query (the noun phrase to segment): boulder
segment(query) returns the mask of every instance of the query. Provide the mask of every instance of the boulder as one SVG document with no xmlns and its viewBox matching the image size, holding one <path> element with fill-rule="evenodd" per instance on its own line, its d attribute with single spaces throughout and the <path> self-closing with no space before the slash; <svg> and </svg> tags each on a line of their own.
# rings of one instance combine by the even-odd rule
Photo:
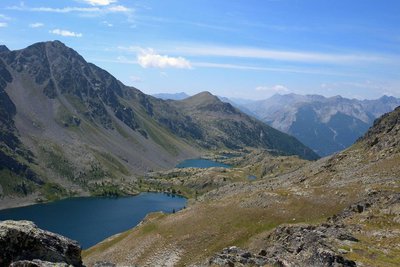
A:
<svg viewBox="0 0 400 267">
<path fill-rule="evenodd" d="M 70 265 L 78 267 L 83 266 L 81 256 L 81 249 L 78 243 L 65 237 L 38 228 L 33 222 L 27 221 L 13 221 L 9 220 L 0 222 L 0 266 L 8 266 L 14 262 L 13 266 L 49 266 L 53 263 L 59 266 Z"/>
</svg>

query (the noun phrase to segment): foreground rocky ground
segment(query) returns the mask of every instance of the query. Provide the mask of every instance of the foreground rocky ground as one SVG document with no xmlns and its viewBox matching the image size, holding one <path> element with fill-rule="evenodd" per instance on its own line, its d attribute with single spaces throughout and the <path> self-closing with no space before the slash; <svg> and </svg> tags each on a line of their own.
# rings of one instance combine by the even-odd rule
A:
<svg viewBox="0 0 400 267">
<path fill-rule="evenodd" d="M 78 267 L 83 266 L 81 256 L 81 248 L 77 242 L 53 233 L 39 229 L 36 225 L 28 221 L 4 221 L 0 223 L 0 266 L 27 267 L 43 267 L 58 266 L 62 267 L 67 266 L 74 266 Z"/>
</svg>

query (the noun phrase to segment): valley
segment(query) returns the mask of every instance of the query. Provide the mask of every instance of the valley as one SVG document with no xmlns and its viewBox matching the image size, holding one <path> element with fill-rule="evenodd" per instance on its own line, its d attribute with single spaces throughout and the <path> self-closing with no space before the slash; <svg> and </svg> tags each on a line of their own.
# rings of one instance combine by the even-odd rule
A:
<svg viewBox="0 0 400 267">
<path fill-rule="evenodd" d="M 58 41 L 37 43 L 19 51 L 10 51 L 4 46 L 0 53 L 2 110 L 0 108 L 2 138 L 0 160 L 2 178 L 0 192 L 2 199 L 0 207 L 9 207 L 14 203 L 32 203 L 33 199 L 40 202 L 75 196 L 93 195 L 98 196 L 136 194 L 142 190 L 138 186 L 139 177 L 153 170 L 163 170 L 173 167 L 180 161 L 223 149 L 260 148 L 266 149 L 277 155 L 296 155 L 306 159 L 317 159 L 318 155 L 294 138 L 276 130 L 249 116 L 207 92 L 203 92 L 182 101 L 162 100 L 147 95 L 135 88 L 124 85 L 107 72 L 84 60 L 77 52 Z"/>
<path fill-rule="evenodd" d="M 299 162 L 297 166 L 294 161 L 292 170 L 274 175 L 262 176 L 261 180 L 253 182 L 247 181 L 243 178 L 215 188 L 199 197 L 186 209 L 175 214 L 166 216 L 160 213 L 149 215 L 142 225 L 126 232 L 122 235 L 105 241 L 83 252 L 84 262 L 90 265 L 97 261 L 105 260 L 122 265 L 134 262 L 139 265 L 158 265 L 163 260 L 170 260 L 177 266 L 198 266 L 234 264 L 300 266 L 328 266 L 333 263 L 343 266 L 397 266 L 399 262 L 398 253 L 399 236 L 398 211 L 400 187 L 399 180 L 399 120 L 400 108 L 376 121 L 365 137 L 348 149 L 334 156 L 321 159 L 315 162 Z M 202 180 L 212 176 L 211 169 L 199 176 L 192 175 L 190 179 Z M 272 166 L 275 159 L 262 156 L 262 167 Z M 254 162 L 249 165 L 256 167 L 260 161 L 253 155 L 248 158 Z M 211 184 L 205 180 L 199 184 Z M 230 173 L 228 177 L 235 177 L 234 173 Z M 234 171 L 234 169 L 226 169 L 222 171 Z"/>
<path fill-rule="evenodd" d="M 399 265 L 400 167 L 400 107 L 379 117 L 369 129 L 366 123 L 358 134 L 366 133 L 347 149 L 323 158 L 294 137 L 273 128 L 206 91 L 178 100 L 156 98 L 145 94 L 135 88 L 126 86 L 105 71 L 86 61 L 76 52 L 58 41 L 35 44 L 21 50 L 11 51 L 3 47 L 0 51 L 1 92 L 0 209 L 40 203 L 29 207 L 0 211 L 0 219 L 31 219 L 40 227 L 57 232 L 64 227 L 52 228 L 36 218 L 27 216 L 29 210 L 67 205 L 47 214 L 61 218 L 66 215 L 88 221 L 73 220 L 74 232 L 60 232 L 70 238 L 82 239 L 83 252 L 76 248 L 75 260 L 88 266 L 385 266 Z M 9 244 L 9 235 L 16 232 L 25 235 L 24 230 L 42 231 L 30 223 L 6 221 L 0 224 L 0 244 Z M 115 224 L 114 219 L 125 225 L 102 233 L 94 231 Z M 314 126 L 307 123 L 313 120 L 305 118 L 293 120 L 309 130 Z M 145 201 L 128 204 L 124 202 L 147 197 L 158 199 L 149 204 Z M 335 113 L 334 117 L 348 126 L 353 120 Z M 32 260 L 54 261 L 39 253 Z M 94 232 L 97 238 L 88 240 L 85 236 Z M 37 241 L 37 247 L 48 244 L 42 240 Z M 70 261 L 67 257 L 56 255 L 66 263 Z M 86 209 L 86 201 L 97 201 Z M 307 114 L 316 110 L 301 107 Z M 88 218 L 74 212 L 88 213 Z M 341 133 L 333 130 L 337 139 Z M 304 133 L 309 138 L 324 142 Z M 68 244 L 64 237 L 57 237 Z M 20 209 L 19 215 L 11 215 Z M 383 107 L 390 110 L 392 105 Z"/>
</svg>

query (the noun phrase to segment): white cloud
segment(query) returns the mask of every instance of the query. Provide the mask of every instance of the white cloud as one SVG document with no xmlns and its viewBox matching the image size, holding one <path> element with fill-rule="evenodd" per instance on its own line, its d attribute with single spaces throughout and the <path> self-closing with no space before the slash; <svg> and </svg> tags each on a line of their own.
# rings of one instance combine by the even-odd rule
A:
<svg viewBox="0 0 400 267">
<path fill-rule="evenodd" d="M 29 24 L 29 27 L 32 28 L 37 28 L 42 27 L 45 25 L 42 23 L 36 22 L 38 23 L 33 23 Z"/>
<path fill-rule="evenodd" d="M 186 59 L 182 57 L 171 57 L 167 55 L 162 55 L 156 54 L 154 50 L 152 49 L 145 49 L 147 50 L 143 50 L 138 54 L 137 59 L 139 65 L 144 68 L 152 67 L 153 68 L 182 68 L 189 69 L 192 67 L 191 66 L 190 62 Z"/>
<path fill-rule="evenodd" d="M 50 33 L 57 35 L 63 36 L 66 37 L 81 37 L 83 36 L 82 33 L 76 33 L 71 31 L 58 29 L 53 29 L 55 30 L 51 30 Z"/>
<path fill-rule="evenodd" d="M 133 76 L 135 75 L 131 76 L 130 75 L 130 80 L 133 82 L 142 82 L 143 81 L 141 77 L 137 76 Z"/>
<path fill-rule="evenodd" d="M 127 59 L 125 56 L 118 56 L 116 61 L 114 61 L 118 63 L 129 64 L 137 64 L 137 61 Z"/>
<path fill-rule="evenodd" d="M 287 87 L 277 84 L 279 85 L 267 86 L 259 86 L 254 89 L 257 91 L 261 91 L 266 92 L 270 94 L 273 94 L 280 93 L 278 94 L 287 93 L 289 92 L 289 89 Z"/>
<path fill-rule="evenodd" d="M 0 28 L 3 28 L 8 27 L 8 23 L 4 22 L 0 22 Z"/>
<path fill-rule="evenodd" d="M 265 60 L 270 60 L 290 62 L 296 62 L 334 64 L 353 64 L 371 62 L 378 63 L 399 62 L 400 58 L 384 55 L 356 53 L 331 53 L 307 51 L 276 50 L 272 49 L 249 47 L 240 47 L 204 44 L 197 44 L 195 43 L 184 46 L 180 46 L 176 44 L 168 45 L 163 48 L 157 49 L 163 53 L 179 53 L 184 56 L 193 56 L 237 58 L 251 58 Z M 140 48 L 136 46 L 119 46 L 118 49 L 136 53 Z"/>
<path fill-rule="evenodd" d="M 93 6 L 106 6 L 111 4 L 117 2 L 117 0 L 83 0 L 84 2 Z"/>
<path fill-rule="evenodd" d="M 103 21 L 102 24 L 108 27 L 113 27 L 114 25 L 113 24 L 108 22 L 109 21 Z"/>
<path fill-rule="evenodd" d="M 237 64 L 213 63 L 215 62 L 194 62 L 190 64 L 195 67 L 212 68 L 230 69 L 243 70 L 260 71 L 275 72 L 296 73 L 309 74 L 317 74 L 335 76 L 354 76 L 349 73 L 341 72 L 333 72 L 321 70 L 320 68 L 315 69 L 307 68 L 281 68 L 253 66 Z"/>
<path fill-rule="evenodd" d="M 132 10 L 124 6 L 120 5 L 115 5 L 117 6 L 112 6 L 108 7 L 108 9 L 107 10 L 111 12 L 129 12 Z"/>
<path fill-rule="evenodd" d="M 21 6 L 15 6 L 7 7 L 7 9 L 11 10 L 24 11 L 37 12 L 60 13 L 72 13 L 76 12 L 79 13 L 96 14 L 117 13 L 117 12 L 122 13 L 131 13 L 135 10 L 121 5 L 100 7 L 95 6 L 93 7 L 64 7 L 60 8 L 46 7 L 30 7 L 23 5 L 19 5 Z"/>
<path fill-rule="evenodd" d="M 385 61 L 389 59 L 378 55 L 362 54 L 343 54 L 325 53 L 305 51 L 300 51 L 278 50 L 249 47 L 236 47 L 212 45 L 195 44 L 191 46 L 175 47 L 171 49 L 166 49 L 165 52 L 174 52 L 179 51 L 182 55 L 197 56 L 230 57 L 235 58 L 251 58 L 273 60 L 295 62 L 322 63 L 329 63 L 342 64 L 362 62 L 370 62 Z"/>
<path fill-rule="evenodd" d="M 0 14 L 0 19 L 5 20 L 11 20 L 11 18 L 3 14 Z"/>
</svg>

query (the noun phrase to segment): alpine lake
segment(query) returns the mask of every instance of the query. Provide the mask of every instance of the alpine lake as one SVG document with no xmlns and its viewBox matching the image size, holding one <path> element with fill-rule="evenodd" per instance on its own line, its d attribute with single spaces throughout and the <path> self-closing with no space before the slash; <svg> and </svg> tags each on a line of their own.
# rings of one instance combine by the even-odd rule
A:
<svg viewBox="0 0 400 267">
<path fill-rule="evenodd" d="M 161 193 L 142 193 L 136 196 L 112 198 L 108 197 L 85 197 L 71 198 L 48 203 L 38 204 L 17 208 L 0 210 L 0 220 L 28 220 L 32 221 L 39 227 L 46 230 L 63 235 L 79 242 L 83 249 L 90 247 L 111 236 L 120 233 L 136 226 L 148 213 L 160 211 L 167 213 L 171 213 L 179 210 L 185 207 L 187 200 L 179 196 Z"/>
<path fill-rule="evenodd" d="M 139 224 L 148 213 L 161 211 L 169 214 L 182 209 L 187 205 L 187 199 L 180 196 L 162 193 L 142 193 L 135 196 L 109 198 L 111 197 L 82 197 L 70 198 L 52 202 L 32 205 L 23 207 L 0 210 L 0 220 L 27 220 L 32 221 L 40 228 L 63 235 L 79 242 L 83 249 L 88 248 L 111 236 L 122 232 L 132 228 Z M 206 159 L 189 159 L 183 161 L 176 166 L 178 168 L 202 168 L 217 167 L 230 168 L 232 166 L 215 161 Z"/>
</svg>

